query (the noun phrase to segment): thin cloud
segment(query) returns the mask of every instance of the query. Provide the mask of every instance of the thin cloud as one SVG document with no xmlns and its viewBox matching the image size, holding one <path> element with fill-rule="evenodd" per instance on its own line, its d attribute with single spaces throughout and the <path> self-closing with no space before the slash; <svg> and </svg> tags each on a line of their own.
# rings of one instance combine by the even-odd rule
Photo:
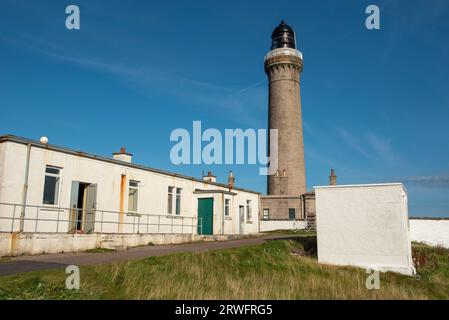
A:
<svg viewBox="0 0 449 320">
<path fill-rule="evenodd" d="M 386 139 L 378 136 L 374 134 L 369 134 L 368 137 L 368 141 L 370 145 L 375 152 L 378 157 L 387 162 L 392 163 L 397 162 L 401 159 L 400 158 L 399 154 L 393 149 L 390 139 Z"/>
<path fill-rule="evenodd" d="M 422 187 L 433 188 L 449 188 L 449 175 L 441 175 L 437 176 L 424 176 L 408 177 L 400 180 L 405 183 Z"/>
<path fill-rule="evenodd" d="M 369 152 L 364 148 L 362 142 L 357 138 L 344 129 L 340 127 L 337 131 L 339 135 L 342 139 L 350 148 L 368 158 L 372 157 L 371 156 Z"/>
<path fill-rule="evenodd" d="M 166 94 L 181 97 L 185 100 L 189 100 L 194 104 L 211 107 L 212 106 L 220 108 L 235 119 L 250 125 L 256 126 L 257 124 L 253 116 L 254 110 L 259 110 L 262 106 L 266 106 L 266 99 L 265 91 L 261 89 L 262 80 L 248 85 L 242 88 L 238 89 L 223 86 L 209 82 L 200 81 L 193 79 L 178 77 L 172 74 L 167 76 L 167 69 L 162 73 L 145 66 L 134 67 L 129 65 L 114 62 L 102 61 L 98 59 L 79 57 L 72 55 L 68 55 L 46 43 L 36 43 L 36 41 L 31 41 L 27 43 L 16 40 L 12 42 L 16 47 L 23 48 L 54 60 L 78 66 L 84 68 L 113 75 L 121 78 L 124 82 L 138 90 L 144 92 L 157 89 L 162 91 Z"/>
</svg>

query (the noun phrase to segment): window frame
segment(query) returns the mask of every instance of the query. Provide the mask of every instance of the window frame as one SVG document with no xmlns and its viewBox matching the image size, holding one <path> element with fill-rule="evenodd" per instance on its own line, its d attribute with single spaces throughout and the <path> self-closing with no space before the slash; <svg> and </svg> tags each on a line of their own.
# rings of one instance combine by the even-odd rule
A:
<svg viewBox="0 0 449 320">
<path fill-rule="evenodd" d="M 251 200 L 247 199 L 246 202 L 246 213 L 247 221 L 251 221 L 252 219 L 252 211 L 251 202 L 252 204 Z"/>
<path fill-rule="evenodd" d="M 139 202 L 139 196 L 140 182 L 136 180 L 129 180 L 128 187 L 128 212 L 134 213 L 138 212 Z M 137 193 L 133 194 L 133 198 L 136 197 L 136 199 L 137 200 L 133 201 L 133 206 L 135 203 L 136 208 L 132 208 L 134 209 L 133 211 L 131 207 L 130 209 L 131 204 L 130 200 L 131 194 L 131 190 L 135 190 L 135 192 Z M 131 185 L 134 184 L 136 185 Z"/>
<path fill-rule="evenodd" d="M 182 201 L 182 188 L 177 187 L 176 189 L 175 200 L 175 215 L 179 216 L 181 215 Z"/>
<path fill-rule="evenodd" d="M 59 206 L 60 200 L 60 196 L 62 180 L 62 168 L 60 167 L 55 166 L 51 165 L 45 165 L 44 178 L 43 192 L 42 199 L 42 204 L 46 206 Z M 45 203 L 45 194 L 47 177 L 49 177 L 56 178 L 53 198 L 53 202 L 55 203 Z M 56 173 L 47 172 L 47 169 L 51 169 L 58 170 L 58 171 L 57 175 Z"/>
<path fill-rule="evenodd" d="M 269 208 L 263 208 L 263 212 L 262 210 L 263 214 L 262 219 L 265 220 L 269 220 L 269 210 L 270 212 Z"/>
<path fill-rule="evenodd" d="M 288 211 L 288 216 L 289 220 L 296 220 L 296 208 L 289 208 Z M 292 219 L 291 215 L 291 212 L 292 210 L 294 214 Z"/>
<path fill-rule="evenodd" d="M 225 198 L 224 201 L 224 216 L 226 217 L 230 217 L 230 207 L 231 199 L 227 198 Z"/>
<path fill-rule="evenodd" d="M 173 198 L 174 192 L 175 187 L 171 186 L 168 186 L 167 203 L 167 213 L 168 215 L 172 215 L 173 213 Z"/>
</svg>

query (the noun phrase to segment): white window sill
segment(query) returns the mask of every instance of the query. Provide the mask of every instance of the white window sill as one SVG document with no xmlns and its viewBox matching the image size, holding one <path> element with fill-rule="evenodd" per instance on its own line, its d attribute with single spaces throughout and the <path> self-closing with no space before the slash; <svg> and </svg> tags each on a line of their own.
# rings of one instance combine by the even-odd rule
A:
<svg viewBox="0 0 449 320">
<path fill-rule="evenodd" d="M 225 220 L 232 220 L 232 218 L 228 216 L 227 217 L 226 215 Z"/>
</svg>

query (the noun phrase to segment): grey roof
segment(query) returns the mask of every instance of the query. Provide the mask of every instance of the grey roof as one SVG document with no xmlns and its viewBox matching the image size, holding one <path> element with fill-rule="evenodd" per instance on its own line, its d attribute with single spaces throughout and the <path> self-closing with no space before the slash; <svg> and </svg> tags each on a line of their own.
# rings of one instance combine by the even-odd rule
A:
<svg viewBox="0 0 449 320">
<path fill-rule="evenodd" d="M 49 144 L 43 144 L 37 141 L 25 138 L 12 135 L 4 135 L 0 137 L 0 143 L 7 142 L 12 142 L 26 145 L 30 145 L 37 148 L 45 149 L 64 153 L 96 160 L 115 164 L 128 167 L 152 172 L 170 176 L 179 178 L 203 183 L 215 186 L 223 187 L 228 188 L 226 184 L 219 183 L 206 181 L 198 178 L 193 177 L 170 172 L 145 166 L 126 162 L 117 160 L 80 151 L 73 150 L 68 148 Z M 261 193 L 253 190 L 241 188 L 234 187 L 233 190 L 235 190 L 257 194 Z"/>
</svg>

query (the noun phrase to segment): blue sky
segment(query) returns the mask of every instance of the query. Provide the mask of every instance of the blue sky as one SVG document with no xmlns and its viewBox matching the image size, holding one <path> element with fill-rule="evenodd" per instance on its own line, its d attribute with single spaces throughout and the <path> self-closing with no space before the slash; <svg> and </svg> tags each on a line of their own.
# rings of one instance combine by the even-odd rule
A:
<svg viewBox="0 0 449 320">
<path fill-rule="evenodd" d="M 193 120 L 201 120 L 204 128 L 267 128 L 267 81 L 263 68 L 263 57 L 269 51 L 271 31 L 283 18 L 296 29 L 298 46 L 304 55 L 304 69 L 301 83 L 308 190 L 314 186 L 327 184 L 330 168 L 336 169 L 339 184 L 391 182 L 405 182 L 409 195 L 410 214 L 421 216 L 449 216 L 449 5 L 445 0 L 421 1 L 276 1 L 106 1 L 86 0 L 60 1 L 1 0 L 0 9 L 0 134 L 13 134 L 35 139 L 46 134 L 51 143 L 106 156 L 124 146 L 134 154 L 134 162 L 198 177 L 202 171 L 212 170 L 223 183 L 230 168 L 235 172 L 237 185 L 265 192 L 265 177 L 258 175 L 259 165 L 225 165 L 209 167 L 202 165 L 173 166 L 170 162 L 170 132 L 177 128 L 191 129 Z M 79 5 L 81 13 L 81 30 L 70 31 L 65 28 L 65 7 L 70 4 Z M 365 7 L 376 3 L 381 9 L 381 30 L 369 31 L 365 27 Z"/>
</svg>

